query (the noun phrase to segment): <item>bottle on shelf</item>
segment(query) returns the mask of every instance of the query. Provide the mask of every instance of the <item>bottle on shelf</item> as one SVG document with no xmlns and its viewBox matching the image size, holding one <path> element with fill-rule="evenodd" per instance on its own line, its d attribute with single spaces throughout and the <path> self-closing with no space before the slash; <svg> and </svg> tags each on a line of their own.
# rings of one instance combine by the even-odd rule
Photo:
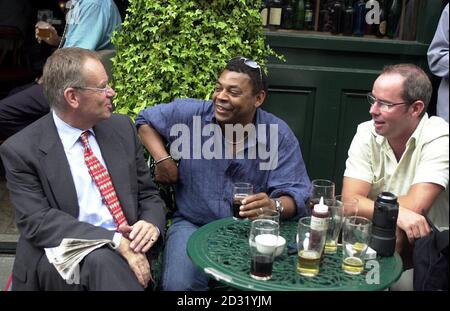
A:
<svg viewBox="0 0 450 311">
<path fill-rule="evenodd" d="M 379 8 L 379 1 L 377 0 L 368 0 L 366 3 L 366 27 L 365 34 L 370 35 L 375 35 L 379 24 L 379 10 L 375 10 L 373 9 Z"/>
<path fill-rule="evenodd" d="M 294 28 L 294 10 L 291 1 L 293 0 L 288 0 L 284 8 L 283 9 L 282 19 L 281 28 L 286 29 L 290 29 Z"/>
<path fill-rule="evenodd" d="M 342 1 L 336 0 L 333 5 L 332 8 L 332 15 L 331 13 L 332 22 L 331 33 L 333 34 L 337 34 L 341 33 L 342 20 L 343 10 L 343 6 L 341 2 Z"/>
<path fill-rule="evenodd" d="M 365 19 L 366 11 L 365 4 L 364 0 L 357 0 L 359 1 L 355 3 L 355 13 L 353 29 L 353 34 L 356 36 L 363 36 L 365 33 L 365 27 L 366 23 Z"/>
<path fill-rule="evenodd" d="M 268 21 L 269 29 L 274 30 L 275 30 L 279 29 L 281 25 L 282 11 L 282 5 L 281 0 L 271 0 L 269 8 L 269 19 Z"/>
<path fill-rule="evenodd" d="M 346 6 L 344 10 L 343 15 L 342 33 L 345 35 L 352 35 L 353 31 L 354 10 L 354 9 L 352 5 L 352 0 L 347 0 L 346 2 Z"/>
<path fill-rule="evenodd" d="M 387 33 L 386 34 L 387 26 L 386 7 L 386 1 L 384 0 L 380 0 L 380 12 L 379 23 L 376 28 L 376 36 L 380 38 L 384 37 Z"/>
<path fill-rule="evenodd" d="M 322 2 L 320 4 L 319 17 L 318 30 L 324 32 L 332 31 L 331 30 L 332 24 L 332 20 L 330 17 L 331 8 L 331 4 L 332 4 L 330 0 L 326 0 L 328 1 Z"/>
<path fill-rule="evenodd" d="M 394 38 L 397 34 L 397 29 L 399 25 L 400 17 L 402 9 L 402 7 L 401 0 L 393 0 L 391 5 L 388 11 L 387 18 L 387 36 L 390 38 Z"/>
<path fill-rule="evenodd" d="M 305 15 L 305 4 L 304 0 L 297 0 L 296 4 L 295 17 L 295 29 L 301 30 L 304 29 Z"/>
<path fill-rule="evenodd" d="M 305 27 L 303 27 L 307 30 L 312 30 L 314 29 L 313 16 L 313 9 L 310 0 L 306 0 L 305 3 Z"/>
<path fill-rule="evenodd" d="M 264 0 L 263 2 L 262 0 L 261 12 L 260 10 L 262 25 L 263 27 L 267 27 L 268 26 L 268 22 L 269 6 L 269 2 L 268 0 Z"/>
</svg>

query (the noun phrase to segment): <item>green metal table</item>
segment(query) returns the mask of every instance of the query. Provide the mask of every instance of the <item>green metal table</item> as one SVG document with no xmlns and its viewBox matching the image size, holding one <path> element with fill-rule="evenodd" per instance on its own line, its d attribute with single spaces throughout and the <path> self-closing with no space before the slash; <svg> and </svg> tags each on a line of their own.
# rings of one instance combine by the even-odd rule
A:
<svg viewBox="0 0 450 311">
<path fill-rule="evenodd" d="M 234 288 L 242 290 L 255 290 L 288 291 L 297 290 L 312 291 L 359 290 L 368 291 L 385 289 L 399 278 L 403 270 L 401 257 L 396 253 L 391 257 L 378 257 L 374 260 L 366 264 L 366 268 L 361 275 L 348 275 L 341 270 L 341 249 L 335 254 L 325 256 L 321 265 L 319 274 L 312 278 L 302 276 L 296 272 L 297 255 L 288 255 L 286 247 L 283 254 L 274 260 L 272 278 L 267 281 L 259 281 L 250 277 L 250 258 L 248 240 L 250 225 L 250 220 L 235 220 L 231 217 L 215 221 L 201 227 L 191 236 L 188 242 L 187 252 L 193 262 L 211 276 L 217 280 Z M 295 241 L 297 226 L 297 221 L 285 221 L 280 224 L 280 235 L 286 238 L 287 244 Z"/>
</svg>

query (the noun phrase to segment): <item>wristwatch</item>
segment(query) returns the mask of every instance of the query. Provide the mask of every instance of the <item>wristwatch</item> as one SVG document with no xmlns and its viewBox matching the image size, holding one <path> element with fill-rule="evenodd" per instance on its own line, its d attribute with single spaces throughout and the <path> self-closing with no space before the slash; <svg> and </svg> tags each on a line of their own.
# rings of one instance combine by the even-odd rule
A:
<svg viewBox="0 0 450 311">
<path fill-rule="evenodd" d="M 274 200 L 276 205 L 276 209 L 279 213 L 281 217 L 281 215 L 284 209 L 284 206 L 282 204 L 280 199 L 279 198 L 275 198 Z"/>
</svg>

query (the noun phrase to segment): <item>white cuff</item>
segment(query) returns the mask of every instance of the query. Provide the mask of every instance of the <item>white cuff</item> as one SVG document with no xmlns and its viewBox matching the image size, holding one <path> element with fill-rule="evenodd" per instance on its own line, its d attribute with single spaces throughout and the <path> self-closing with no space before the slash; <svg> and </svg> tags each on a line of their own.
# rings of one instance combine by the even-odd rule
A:
<svg viewBox="0 0 450 311">
<path fill-rule="evenodd" d="M 122 234 L 118 232 L 115 232 L 113 238 L 112 243 L 113 241 L 112 246 L 112 248 L 116 250 L 117 250 L 120 244 L 122 238 Z"/>
</svg>

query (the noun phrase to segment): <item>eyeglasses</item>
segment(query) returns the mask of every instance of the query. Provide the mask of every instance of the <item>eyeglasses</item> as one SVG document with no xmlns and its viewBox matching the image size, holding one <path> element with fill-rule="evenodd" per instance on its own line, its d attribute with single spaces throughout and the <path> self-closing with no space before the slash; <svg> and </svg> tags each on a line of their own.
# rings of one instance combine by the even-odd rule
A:
<svg viewBox="0 0 450 311">
<path fill-rule="evenodd" d="M 240 61 L 241 59 L 244 63 L 246 65 L 251 68 L 256 69 L 260 70 L 259 71 L 260 81 L 262 86 L 263 81 L 262 74 L 262 70 L 259 64 L 256 62 L 250 59 L 244 57 L 240 57 Z"/>
<path fill-rule="evenodd" d="M 407 102 L 395 103 L 393 103 L 377 99 L 378 98 L 374 97 L 372 93 L 368 93 L 367 95 L 367 99 L 369 104 L 371 107 L 376 103 L 377 103 L 380 110 L 381 111 L 386 112 L 390 110 L 393 107 L 400 105 L 407 104 Z"/>
<path fill-rule="evenodd" d="M 103 88 L 89 87 L 73 86 L 73 88 L 77 89 L 86 90 L 90 90 L 96 92 L 104 92 L 107 97 L 108 95 L 108 90 L 112 95 L 114 92 L 113 88 L 108 84 Z"/>
</svg>

